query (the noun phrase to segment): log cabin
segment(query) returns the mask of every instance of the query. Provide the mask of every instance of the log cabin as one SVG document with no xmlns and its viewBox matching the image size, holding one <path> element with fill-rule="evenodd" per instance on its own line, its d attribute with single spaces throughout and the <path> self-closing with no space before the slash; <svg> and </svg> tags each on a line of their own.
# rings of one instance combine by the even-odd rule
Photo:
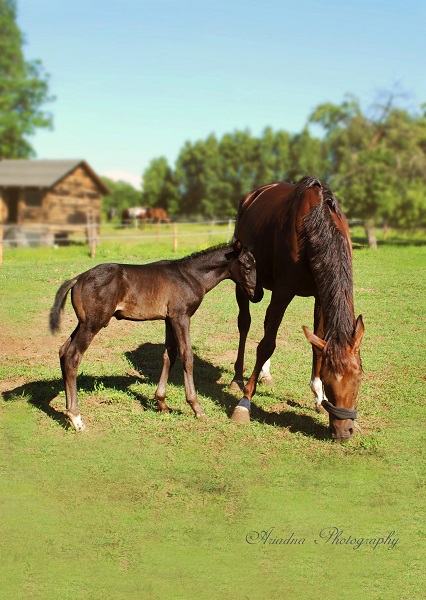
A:
<svg viewBox="0 0 426 600">
<path fill-rule="evenodd" d="M 86 235 L 90 226 L 99 234 L 102 197 L 110 193 L 107 187 L 85 160 L 49 160 L 5 159 L 0 161 L 0 223 L 3 223 L 3 239 L 14 245 L 27 245 L 39 240 L 44 244 L 66 239 L 71 233 L 82 233 Z"/>
</svg>

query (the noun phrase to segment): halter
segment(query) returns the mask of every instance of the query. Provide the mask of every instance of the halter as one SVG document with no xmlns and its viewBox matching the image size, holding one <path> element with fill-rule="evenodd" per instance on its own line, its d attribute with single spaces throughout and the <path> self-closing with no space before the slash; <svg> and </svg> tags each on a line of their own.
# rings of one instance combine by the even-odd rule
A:
<svg viewBox="0 0 426 600">
<path fill-rule="evenodd" d="M 338 419 L 343 420 L 350 419 L 355 420 L 357 417 L 357 411 L 348 409 L 343 407 L 336 407 L 327 400 L 323 399 L 321 404 L 327 412 L 331 414 Z"/>
</svg>

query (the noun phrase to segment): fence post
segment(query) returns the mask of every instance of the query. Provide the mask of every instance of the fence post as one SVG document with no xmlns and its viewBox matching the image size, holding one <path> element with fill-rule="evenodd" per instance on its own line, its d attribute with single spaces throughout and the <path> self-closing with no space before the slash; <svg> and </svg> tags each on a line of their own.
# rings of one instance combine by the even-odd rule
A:
<svg viewBox="0 0 426 600">
<path fill-rule="evenodd" d="M 232 219 L 229 219 L 228 222 L 227 243 L 229 243 L 231 239 L 232 229 Z"/>
<path fill-rule="evenodd" d="M 173 224 L 173 249 L 174 253 L 176 253 L 178 249 L 178 229 L 177 224 L 175 221 Z"/>
<path fill-rule="evenodd" d="M 90 257 L 95 259 L 96 253 L 96 226 L 93 218 L 92 209 L 90 208 L 87 214 L 87 234 L 90 251 Z"/>
</svg>

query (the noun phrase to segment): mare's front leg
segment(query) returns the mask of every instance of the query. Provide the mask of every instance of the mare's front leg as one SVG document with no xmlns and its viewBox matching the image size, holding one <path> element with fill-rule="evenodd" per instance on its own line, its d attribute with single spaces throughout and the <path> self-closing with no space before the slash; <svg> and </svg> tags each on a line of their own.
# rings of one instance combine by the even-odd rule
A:
<svg viewBox="0 0 426 600">
<path fill-rule="evenodd" d="M 251 319 L 249 303 L 249 299 L 246 293 L 245 293 L 238 284 L 236 287 L 236 297 L 239 308 L 238 321 L 239 339 L 239 343 L 237 357 L 234 367 L 234 377 L 230 386 L 234 390 L 242 391 L 244 387 L 244 380 L 243 376 L 244 368 L 244 359 L 246 339 L 251 325 Z"/>
<path fill-rule="evenodd" d="M 85 427 L 80 414 L 77 397 L 77 386 L 76 381 L 77 375 L 77 371 L 83 355 L 89 346 L 93 338 L 99 330 L 92 331 L 80 323 L 68 339 L 61 347 L 59 351 L 60 363 L 65 387 L 66 401 L 66 414 L 73 428 L 77 431 L 83 431 Z"/>
<path fill-rule="evenodd" d="M 322 361 L 322 352 L 313 345 L 312 346 L 313 355 L 312 368 L 312 373 L 310 383 L 310 387 L 315 396 L 315 403 L 317 412 L 325 412 L 321 405 L 325 395 L 323 389 L 323 385 L 320 376 Z M 319 338 L 323 339 L 324 333 L 323 315 L 319 299 L 315 298 L 314 317 L 314 332 Z"/>
<path fill-rule="evenodd" d="M 265 330 L 264 335 L 257 348 L 257 354 L 255 366 L 251 376 L 244 388 L 244 396 L 235 409 L 231 418 L 237 422 L 248 422 L 250 418 L 251 400 L 256 391 L 257 382 L 263 366 L 273 354 L 276 346 L 276 339 L 277 333 L 286 309 L 295 295 L 284 289 L 275 288 L 272 293 L 271 301 L 266 313 L 265 322 Z"/>
<path fill-rule="evenodd" d="M 177 342 L 181 361 L 183 366 L 184 374 L 184 382 L 187 402 L 189 403 L 194 412 L 196 417 L 202 419 L 207 418 L 202 407 L 198 402 L 193 377 L 193 353 L 190 338 L 190 317 L 186 315 L 179 315 L 173 320 L 172 325 Z"/>
<path fill-rule="evenodd" d="M 168 413 L 171 409 L 167 405 L 165 401 L 166 393 L 166 387 L 170 370 L 173 366 L 175 362 L 177 354 L 177 344 L 175 335 L 170 322 L 167 318 L 165 324 L 166 328 L 165 349 L 163 355 L 163 367 L 162 371 L 155 395 L 159 410 L 162 412 Z"/>
</svg>

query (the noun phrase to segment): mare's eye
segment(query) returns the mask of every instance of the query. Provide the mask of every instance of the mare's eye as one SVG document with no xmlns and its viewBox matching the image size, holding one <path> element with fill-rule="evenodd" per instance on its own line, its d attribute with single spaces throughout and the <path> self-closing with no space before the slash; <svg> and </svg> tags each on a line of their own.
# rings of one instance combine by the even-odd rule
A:
<svg viewBox="0 0 426 600">
<path fill-rule="evenodd" d="M 245 267 L 244 270 L 247 274 L 248 273 L 251 271 L 251 268 L 249 267 Z"/>
</svg>

